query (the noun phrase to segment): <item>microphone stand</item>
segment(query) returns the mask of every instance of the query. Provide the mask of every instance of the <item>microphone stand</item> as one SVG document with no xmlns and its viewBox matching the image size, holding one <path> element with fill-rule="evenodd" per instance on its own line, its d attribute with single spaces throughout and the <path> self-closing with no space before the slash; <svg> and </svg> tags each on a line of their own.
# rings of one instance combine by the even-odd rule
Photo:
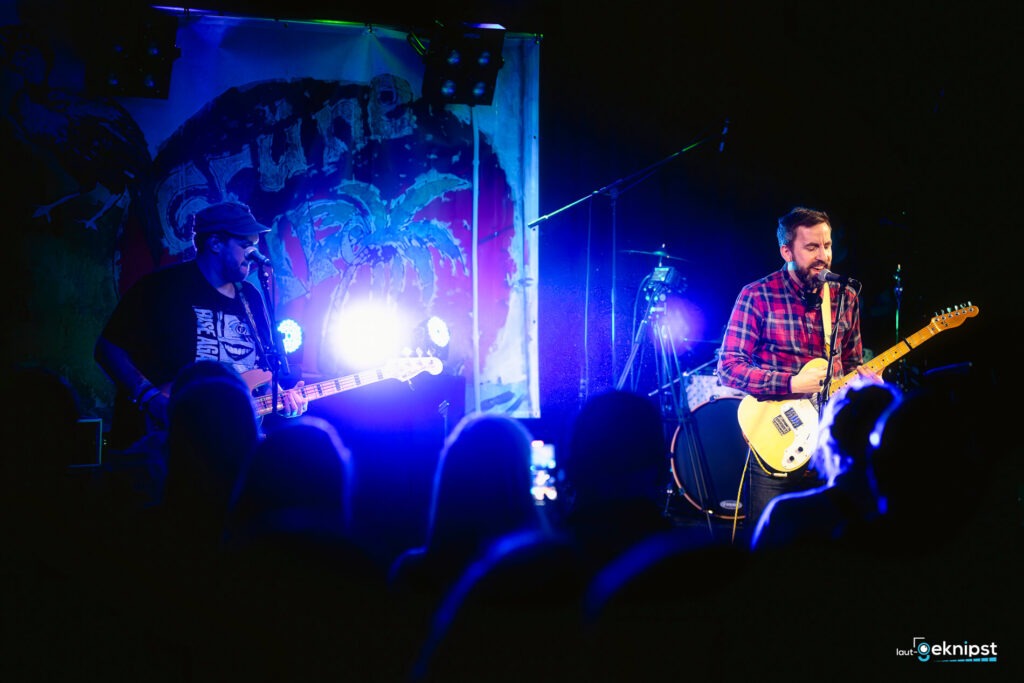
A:
<svg viewBox="0 0 1024 683">
<path fill-rule="evenodd" d="M 829 389 L 833 374 L 833 358 L 836 354 L 836 342 L 839 324 L 842 319 L 843 309 L 846 303 L 845 293 L 849 280 L 840 282 L 839 292 L 836 309 L 835 323 L 832 327 L 828 344 L 827 368 L 821 391 L 818 395 L 818 411 L 819 423 L 823 416 L 824 408 L 829 396 Z M 829 287 L 828 282 L 824 282 L 823 287 Z"/>
<path fill-rule="evenodd" d="M 894 275 L 895 323 L 895 339 L 898 344 L 901 340 L 900 325 L 901 306 L 903 291 L 903 284 L 901 272 L 901 265 L 897 264 L 896 271 Z M 896 373 L 897 379 L 897 384 L 900 388 L 905 390 L 907 388 L 906 365 L 906 359 L 902 358 L 898 361 Z"/>
<path fill-rule="evenodd" d="M 264 294 L 264 312 L 270 338 L 270 348 L 262 344 L 258 330 L 254 330 L 254 335 L 263 348 L 263 354 L 272 376 L 271 400 L 274 414 L 278 414 L 279 383 L 280 375 L 283 369 L 284 374 L 290 374 L 287 359 L 279 347 L 276 317 L 274 310 L 271 277 L 272 266 L 261 263 L 258 267 L 258 278 Z"/>
<path fill-rule="evenodd" d="M 707 138 L 702 138 L 685 146 L 660 160 L 629 175 L 618 179 L 528 223 L 526 228 L 532 228 L 596 196 L 606 194 L 611 198 L 612 208 L 612 251 L 610 300 L 611 306 L 611 347 L 612 377 L 614 377 L 617 366 L 616 327 L 616 273 L 617 258 L 616 254 L 617 226 L 617 201 L 620 195 L 644 181 L 660 167 L 703 144 Z M 581 382 L 581 386 L 590 387 L 590 379 L 587 375 Z M 589 350 L 585 345 L 584 351 L 585 357 L 589 358 Z M 589 240 L 588 242 L 588 263 L 589 261 Z M 584 313 L 585 319 L 588 313 L 585 309 Z M 584 373 L 589 375 L 589 369 Z M 585 327 L 589 324 L 585 322 Z"/>
</svg>

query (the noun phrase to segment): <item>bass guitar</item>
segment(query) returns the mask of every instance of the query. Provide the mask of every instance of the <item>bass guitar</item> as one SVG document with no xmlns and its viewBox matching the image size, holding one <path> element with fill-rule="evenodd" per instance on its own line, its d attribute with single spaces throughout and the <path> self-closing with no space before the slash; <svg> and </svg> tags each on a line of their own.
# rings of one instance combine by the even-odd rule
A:
<svg viewBox="0 0 1024 683">
<path fill-rule="evenodd" d="M 382 367 L 302 386 L 296 390 L 309 401 L 330 396 L 388 379 L 395 379 L 405 382 L 424 372 L 437 376 L 442 370 L 442 361 L 434 357 L 410 357 L 394 359 L 388 362 Z M 245 372 L 242 376 L 252 391 L 271 381 L 272 375 L 267 371 L 257 369 Z M 272 405 L 273 399 L 270 393 L 253 398 L 258 417 L 274 412 Z M 279 396 L 278 405 L 279 410 L 283 406 Z"/>
<path fill-rule="evenodd" d="M 830 381 L 827 392 L 808 398 L 781 400 L 759 400 L 749 395 L 742 399 L 738 408 L 738 419 L 744 439 L 766 465 L 779 472 L 791 472 L 807 463 L 816 445 L 820 396 L 831 396 L 859 374 L 855 371 Z M 966 304 L 933 317 L 928 325 L 865 363 L 864 367 L 879 374 L 887 367 L 939 333 L 959 326 L 979 313 L 978 307 Z M 827 368 L 827 360 L 818 357 L 804 366 Z"/>
</svg>

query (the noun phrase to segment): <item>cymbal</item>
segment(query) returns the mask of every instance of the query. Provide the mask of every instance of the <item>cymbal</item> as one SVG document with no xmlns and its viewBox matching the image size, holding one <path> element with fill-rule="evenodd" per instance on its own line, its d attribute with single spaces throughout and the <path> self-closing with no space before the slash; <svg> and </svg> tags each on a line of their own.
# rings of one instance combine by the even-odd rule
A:
<svg viewBox="0 0 1024 683">
<path fill-rule="evenodd" d="M 626 249 L 628 250 L 619 250 L 623 253 L 646 255 L 655 256 L 659 258 L 669 259 L 684 262 L 688 262 L 688 260 L 680 257 L 674 256 L 663 250 L 649 251 Z"/>
</svg>

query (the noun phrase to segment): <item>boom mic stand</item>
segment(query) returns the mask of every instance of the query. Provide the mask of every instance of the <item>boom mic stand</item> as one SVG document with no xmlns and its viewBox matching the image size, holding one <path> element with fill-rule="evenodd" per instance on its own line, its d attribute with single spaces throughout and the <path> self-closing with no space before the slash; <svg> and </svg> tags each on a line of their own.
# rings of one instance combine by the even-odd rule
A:
<svg viewBox="0 0 1024 683">
<path fill-rule="evenodd" d="M 645 180 L 659 168 L 678 157 L 696 148 L 705 142 L 707 138 L 702 138 L 687 145 L 658 161 L 627 176 L 620 178 L 528 223 L 526 228 L 533 228 L 573 207 L 600 195 L 609 195 L 612 204 L 611 283 L 610 294 L 611 312 L 610 331 L 612 372 L 613 376 L 618 365 L 618 358 L 616 338 L 617 244 L 617 201 L 622 194 Z M 588 336 L 585 331 L 589 328 L 589 302 L 584 309 L 584 355 L 589 359 Z M 589 364 L 585 364 L 585 376 L 581 380 L 581 393 L 588 392 L 591 385 L 589 374 Z M 588 237 L 588 248 L 587 259 L 589 275 L 590 246 Z M 585 400 L 585 396 L 580 397 Z"/>
<path fill-rule="evenodd" d="M 894 276 L 895 321 L 895 339 L 898 344 L 902 338 L 900 332 L 900 323 L 902 296 L 904 291 L 901 270 L 901 264 L 897 264 Z M 897 363 L 896 370 L 896 384 L 903 390 L 907 390 L 907 368 L 905 358 L 901 358 Z"/>
<path fill-rule="evenodd" d="M 281 351 L 274 304 L 273 290 L 271 282 L 272 267 L 261 263 L 258 267 L 258 278 L 264 294 L 264 304 L 265 319 L 270 337 L 270 345 L 263 345 L 264 356 L 272 376 L 271 399 L 274 413 L 277 414 L 279 407 L 278 405 L 280 378 L 282 372 L 286 375 L 290 374 L 290 370 L 286 356 Z M 258 330 L 254 330 L 253 332 L 258 342 L 260 337 Z"/>
</svg>

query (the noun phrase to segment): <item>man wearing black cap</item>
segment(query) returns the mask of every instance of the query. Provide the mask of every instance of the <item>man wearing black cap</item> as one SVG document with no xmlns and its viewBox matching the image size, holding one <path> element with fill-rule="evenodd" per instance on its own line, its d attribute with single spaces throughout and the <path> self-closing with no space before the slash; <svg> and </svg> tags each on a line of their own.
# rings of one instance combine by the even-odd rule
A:
<svg viewBox="0 0 1024 683">
<path fill-rule="evenodd" d="M 124 449 L 154 427 L 166 426 L 169 386 L 181 369 L 197 361 L 217 361 L 241 373 L 266 366 L 266 349 L 273 349 L 264 302 L 257 288 L 245 281 L 253 262 L 250 257 L 262 234 L 270 230 L 256 221 L 248 207 L 231 202 L 210 205 L 193 216 L 194 240 L 197 252 L 195 259 L 158 270 L 140 279 L 121 299 L 94 348 L 96 360 L 118 385 L 111 446 Z M 281 392 L 284 416 L 298 416 L 306 411 L 307 401 L 296 390 Z"/>
</svg>

